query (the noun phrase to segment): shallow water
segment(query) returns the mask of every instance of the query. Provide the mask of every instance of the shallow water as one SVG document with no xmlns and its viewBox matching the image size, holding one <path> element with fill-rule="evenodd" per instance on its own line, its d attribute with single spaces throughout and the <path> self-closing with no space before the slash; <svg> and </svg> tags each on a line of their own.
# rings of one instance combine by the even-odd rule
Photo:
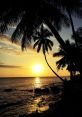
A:
<svg viewBox="0 0 82 117">
<path fill-rule="evenodd" d="M 49 109 L 49 104 L 55 103 L 55 102 L 60 99 L 59 98 L 60 93 L 56 94 L 54 94 L 50 91 L 51 92 L 37 95 L 33 91 L 37 88 L 41 89 L 45 87 L 47 87 L 49 88 L 50 83 L 51 84 L 56 83 L 57 86 L 59 84 L 56 82 L 60 82 L 55 78 L 42 78 L 36 77 L 38 78 L 3 78 L 5 79 L 1 78 L 0 79 L 0 117 L 17 117 L 23 114 L 27 114 L 27 115 L 37 111 L 40 113 Z"/>
</svg>

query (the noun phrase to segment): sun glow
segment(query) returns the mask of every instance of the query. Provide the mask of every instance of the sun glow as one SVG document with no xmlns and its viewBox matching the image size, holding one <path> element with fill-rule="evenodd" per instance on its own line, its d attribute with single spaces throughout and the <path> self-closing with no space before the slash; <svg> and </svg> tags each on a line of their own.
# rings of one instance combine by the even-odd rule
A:
<svg viewBox="0 0 82 117">
<path fill-rule="evenodd" d="M 33 72 L 38 73 L 40 73 L 42 70 L 42 66 L 39 64 L 35 64 L 32 68 Z"/>
</svg>

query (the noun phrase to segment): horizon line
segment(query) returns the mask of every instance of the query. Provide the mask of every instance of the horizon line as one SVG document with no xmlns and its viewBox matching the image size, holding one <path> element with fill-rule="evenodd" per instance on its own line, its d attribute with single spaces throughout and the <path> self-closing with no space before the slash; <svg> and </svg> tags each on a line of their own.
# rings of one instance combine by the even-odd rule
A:
<svg viewBox="0 0 82 117">
<path fill-rule="evenodd" d="M 0 78 L 34 78 L 38 77 L 42 78 L 51 77 L 58 77 L 56 76 L 18 76 L 16 77 L 17 76 L 10 77 L 12 76 L 6 77 L 1 76 L 3 77 L 1 77 L 0 75 Z M 70 77 L 68 76 L 59 76 L 62 77 Z"/>
</svg>

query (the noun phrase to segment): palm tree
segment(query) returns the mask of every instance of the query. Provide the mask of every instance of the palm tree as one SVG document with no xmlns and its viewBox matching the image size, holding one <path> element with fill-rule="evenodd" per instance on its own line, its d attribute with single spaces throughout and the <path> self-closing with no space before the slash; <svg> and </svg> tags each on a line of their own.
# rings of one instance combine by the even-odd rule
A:
<svg viewBox="0 0 82 117">
<path fill-rule="evenodd" d="M 44 56 L 46 62 L 48 66 L 51 70 L 60 80 L 64 81 L 52 68 L 49 64 L 46 57 L 46 52 L 48 52 L 48 50 L 52 50 L 53 42 L 50 40 L 49 39 L 50 36 L 52 36 L 52 34 L 49 30 L 44 28 L 43 23 L 40 28 L 33 37 L 35 42 L 34 46 L 32 47 L 35 48 L 36 48 L 37 45 L 37 52 L 38 52 L 42 49 Z"/>
<path fill-rule="evenodd" d="M 78 47 L 77 38 L 75 31 L 74 25 L 72 17 L 72 15 L 82 17 L 82 4 L 81 0 L 67 0 L 69 1 L 63 0 L 56 0 L 58 1 L 55 0 L 56 5 L 61 6 L 64 11 L 66 11 L 69 17 L 72 30 L 73 34 L 75 37 L 76 46 Z"/>
<path fill-rule="evenodd" d="M 82 17 L 82 1 L 80 0 L 67 0 L 69 1 L 63 0 L 55 0 L 54 3 L 54 4 L 58 6 L 58 9 L 60 6 L 61 10 L 66 11 L 66 13 L 67 13 L 69 17 L 72 30 L 75 42 L 77 48 L 76 51 L 77 55 L 76 53 L 75 58 L 72 56 L 73 55 L 69 53 L 71 52 L 67 52 L 70 54 L 68 55 L 72 57 L 71 58 L 75 63 L 77 67 L 79 70 L 80 74 L 82 74 L 82 66 L 81 57 L 82 59 L 81 55 L 82 53 L 80 53 L 80 50 L 82 49 L 79 48 L 78 37 L 76 33 L 73 21 L 72 16 L 78 17 L 76 16 L 81 17 Z"/>
<path fill-rule="evenodd" d="M 61 57 L 61 59 L 56 62 L 57 67 L 58 71 L 59 69 L 63 69 L 65 66 L 66 68 L 70 73 L 70 77 L 72 81 L 73 77 L 73 75 L 74 77 L 76 70 L 77 72 L 75 64 L 71 59 L 70 57 L 69 59 L 69 57 L 65 52 L 61 46 L 60 45 L 59 51 L 53 54 L 53 57 Z M 66 44 L 69 48 L 71 50 L 69 51 L 74 51 L 75 49 L 75 44 L 74 43 L 70 44 L 70 43 L 67 39 Z M 71 52 L 72 55 L 74 52 Z"/>
<path fill-rule="evenodd" d="M 69 26 L 69 22 L 68 19 L 64 13 L 59 9 L 55 6 L 54 6 L 49 2 L 46 0 L 36 0 L 36 2 L 32 0 L 28 1 L 28 3 L 27 3 L 22 0 L 21 0 L 19 5 L 19 2 L 12 1 L 12 3 L 10 0 L 8 4 L 8 0 L 5 8 L 1 7 L 0 8 L 0 32 L 2 32 L 2 33 L 6 31 L 7 30 L 9 25 L 13 25 L 17 24 L 17 26 L 12 36 L 12 41 L 14 41 L 17 39 L 15 38 L 20 38 L 21 36 L 21 40 L 25 40 L 20 42 L 23 42 L 22 46 L 24 47 L 24 43 L 26 43 L 26 40 L 30 38 L 33 34 L 35 30 L 36 30 L 38 26 L 40 26 L 42 22 L 45 22 L 47 25 L 49 27 L 56 38 L 57 40 L 64 49 L 66 51 L 67 51 L 66 48 L 65 44 L 63 40 L 59 34 L 57 30 L 58 29 L 60 28 L 62 24 L 66 24 L 66 26 Z"/>
<path fill-rule="evenodd" d="M 54 5 L 51 2 L 55 0 L 36 0 L 36 2 L 32 0 L 29 0 L 28 3 L 23 1 L 23 0 L 16 2 L 14 0 L 5 2 L 6 6 L 7 7 L 3 7 L 4 3 L 4 0 L 2 2 L 2 6 L 0 8 L 0 32 L 3 33 L 7 30 L 9 29 L 9 25 L 16 25 L 16 29 L 15 29 L 13 34 L 12 37 L 12 41 L 15 41 L 16 39 L 20 39 L 22 44 L 21 44 L 23 48 L 26 47 L 27 47 L 28 42 L 30 42 L 32 36 L 36 29 L 44 22 L 49 28 L 52 32 L 55 37 L 66 53 L 70 56 L 72 60 L 76 61 L 75 58 L 73 58 L 72 54 L 71 56 L 69 50 L 66 45 L 64 41 L 58 32 L 58 29 L 60 29 L 62 25 L 69 26 L 69 21 L 68 17 L 64 11 L 66 9 L 62 10 L 59 3 Z M 70 0 L 68 8 L 71 6 L 71 2 Z M 65 8 L 64 6 L 63 8 Z M 77 66 L 79 66 L 78 64 Z"/>
<path fill-rule="evenodd" d="M 79 69 L 81 77 L 82 75 L 82 27 L 78 28 L 75 32 L 76 37 L 77 37 L 77 41 L 79 49 L 78 53 L 77 54 L 77 58 L 76 58 L 79 63 Z M 72 34 L 72 38 L 75 39 L 75 36 L 73 35 Z"/>
</svg>

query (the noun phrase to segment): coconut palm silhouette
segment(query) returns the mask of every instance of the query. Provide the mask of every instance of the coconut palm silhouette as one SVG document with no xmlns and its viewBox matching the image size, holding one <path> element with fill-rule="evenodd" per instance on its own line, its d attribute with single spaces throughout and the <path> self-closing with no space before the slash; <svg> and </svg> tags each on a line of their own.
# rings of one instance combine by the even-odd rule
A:
<svg viewBox="0 0 82 117">
<path fill-rule="evenodd" d="M 66 54 L 62 47 L 60 45 L 59 51 L 53 54 L 53 57 L 62 57 L 56 62 L 57 68 L 58 70 L 63 69 L 65 66 L 66 68 L 70 73 L 70 75 L 71 81 L 74 77 L 77 70 L 78 71 L 76 68 L 76 66 L 74 62 L 75 61 L 72 61 L 70 57 Z M 68 47 L 70 51 L 73 51 L 70 53 L 74 55 L 75 51 L 74 53 L 75 48 L 76 48 L 74 43 L 70 43 L 69 40 L 65 40 L 67 41 L 65 42 Z"/>
<path fill-rule="evenodd" d="M 49 30 L 44 28 L 43 23 L 40 27 L 40 28 L 33 37 L 35 42 L 34 46 L 32 47 L 35 48 L 37 47 L 37 52 L 40 52 L 41 48 L 42 49 L 45 59 L 46 62 L 48 66 L 51 70 L 60 80 L 64 81 L 52 68 L 49 64 L 47 60 L 46 53 L 47 52 L 50 50 L 52 50 L 53 43 L 49 38 L 51 35 L 52 37 L 52 34 Z"/>
</svg>

